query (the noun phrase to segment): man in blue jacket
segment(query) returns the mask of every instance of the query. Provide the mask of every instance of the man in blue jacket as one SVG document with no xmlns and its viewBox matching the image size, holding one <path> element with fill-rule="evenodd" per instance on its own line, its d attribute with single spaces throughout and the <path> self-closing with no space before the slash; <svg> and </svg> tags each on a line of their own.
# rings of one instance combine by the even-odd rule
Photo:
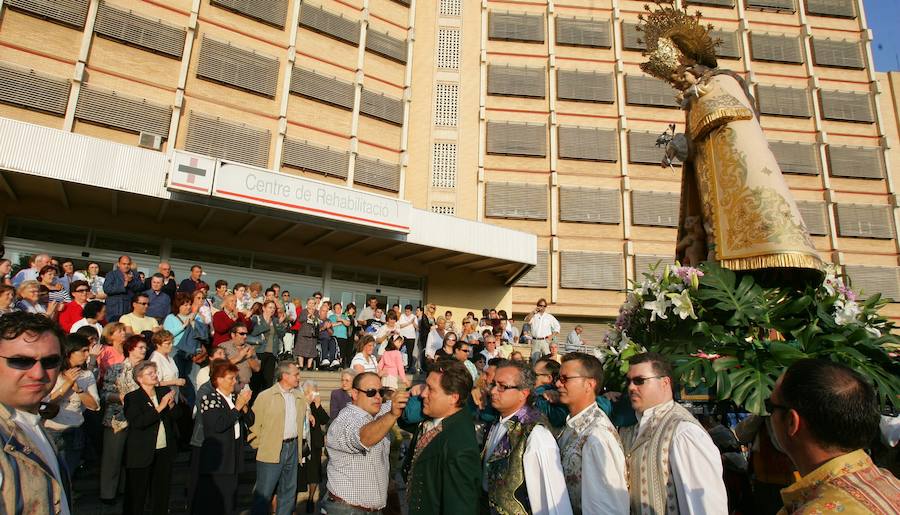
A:
<svg viewBox="0 0 900 515">
<path fill-rule="evenodd" d="M 123 315 L 132 311 L 132 298 L 143 290 L 143 284 L 132 270 L 132 262 L 130 257 L 122 254 L 117 261 L 117 268 L 106 275 L 103 287 L 104 292 L 107 296 L 106 303 L 106 316 L 108 322 L 116 322 Z"/>
</svg>

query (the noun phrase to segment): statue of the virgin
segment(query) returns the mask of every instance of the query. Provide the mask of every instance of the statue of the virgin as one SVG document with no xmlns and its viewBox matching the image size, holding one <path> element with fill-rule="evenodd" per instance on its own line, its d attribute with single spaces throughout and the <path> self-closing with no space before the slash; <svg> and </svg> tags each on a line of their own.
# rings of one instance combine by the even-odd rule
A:
<svg viewBox="0 0 900 515">
<path fill-rule="evenodd" d="M 823 264 L 810 239 L 809 234 L 760 125 L 753 98 L 744 79 L 736 73 L 718 68 L 715 52 L 718 43 L 710 35 L 711 26 L 702 26 L 700 13 L 691 16 L 685 9 L 659 5 L 641 18 L 646 61 L 640 65 L 643 71 L 669 83 L 679 92 L 677 96 L 686 114 L 686 135 L 679 135 L 667 147 L 666 164 L 676 157 L 683 162 L 678 239 L 676 255 L 683 264 L 696 265 L 704 261 L 717 261 L 721 266 L 737 271 L 747 271 L 764 280 L 808 281 L 820 276 Z"/>
</svg>

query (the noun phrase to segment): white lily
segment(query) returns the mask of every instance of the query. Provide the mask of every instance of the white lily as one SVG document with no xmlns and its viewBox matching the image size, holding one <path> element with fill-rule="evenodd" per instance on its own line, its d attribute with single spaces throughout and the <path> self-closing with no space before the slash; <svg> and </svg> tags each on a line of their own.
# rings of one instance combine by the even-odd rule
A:
<svg viewBox="0 0 900 515">
<path fill-rule="evenodd" d="M 643 307 L 651 312 L 651 322 L 655 321 L 657 317 L 661 319 L 667 319 L 666 310 L 672 304 L 663 293 L 658 293 L 654 301 L 645 302 Z"/>
<path fill-rule="evenodd" d="M 689 290 L 685 290 L 678 294 L 672 293 L 668 294 L 668 298 L 671 299 L 674 313 L 680 317 L 683 320 L 689 317 L 696 319 L 697 317 L 694 311 L 694 307 L 691 300 Z"/>
<path fill-rule="evenodd" d="M 835 315 L 835 322 L 839 325 L 848 325 L 857 322 L 861 310 L 858 304 L 853 301 L 847 301 L 845 302 L 839 301 L 834 303 L 837 309 Z"/>
</svg>

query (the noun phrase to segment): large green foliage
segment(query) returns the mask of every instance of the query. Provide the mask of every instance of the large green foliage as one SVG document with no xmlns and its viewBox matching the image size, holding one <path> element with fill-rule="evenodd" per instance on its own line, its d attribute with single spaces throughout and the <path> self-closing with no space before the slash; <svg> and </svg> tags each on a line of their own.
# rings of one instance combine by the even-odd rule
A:
<svg viewBox="0 0 900 515">
<path fill-rule="evenodd" d="M 669 356 L 676 365 L 676 375 L 687 387 L 706 386 L 718 400 L 731 401 L 752 413 L 765 414 L 764 402 L 770 395 L 778 377 L 792 362 L 805 358 L 822 358 L 848 365 L 870 379 L 875 386 L 882 405 L 897 404 L 900 391 L 900 369 L 894 353 L 900 340 L 892 334 L 893 324 L 878 312 L 887 302 L 875 294 L 862 303 L 837 275 L 828 274 L 823 284 L 804 287 L 762 288 L 749 273 L 742 275 L 710 263 L 691 276 L 693 269 L 678 267 L 651 270 L 629 295 L 608 342 L 618 358 L 607 361 L 608 371 L 616 378 L 627 368 L 627 359 L 642 347 Z M 664 306 L 659 295 L 674 299 L 681 291 L 682 306 Z M 684 315 L 684 300 L 690 298 L 693 317 Z"/>
</svg>

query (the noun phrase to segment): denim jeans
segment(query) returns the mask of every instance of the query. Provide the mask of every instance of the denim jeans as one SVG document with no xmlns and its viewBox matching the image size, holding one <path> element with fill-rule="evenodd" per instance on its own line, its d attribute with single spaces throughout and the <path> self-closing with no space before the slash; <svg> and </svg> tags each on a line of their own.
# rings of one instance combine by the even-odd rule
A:
<svg viewBox="0 0 900 515">
<path fill-rule="evenodd" d="M 298 459 L 298 439 L 282 443 L 279 464 L 256 462 L 256 482 L 254 486 L 251 515 L 268 515 L 273 494 L 277 494 L 277 504 L 275 515 L 293 515 L 296 506 Z"/>
<path fill-rule="evenodd" d="M 180 350 L 175 350 L 173 358 L 179 373 L 179 378 L 185 379 L 186 383 L 185 387 L 179 390 L 184 396 L 187 401 L 189 406 L 194 406 L 196 399 L 196 390 L 201 385 L 193 385 L 190 376 L 192 370 L 193 364 L 192 358 L 184 352 Z"/>
<path fill-rule="evenodd" d="M 360 510 L 346 504 L 330 500 L 326 494 L 320 504 L 320 513 L 328 515 L 370 515 L 374 514 L 379 515 L 382 511 L 375 512 Z"/>
</svg>

